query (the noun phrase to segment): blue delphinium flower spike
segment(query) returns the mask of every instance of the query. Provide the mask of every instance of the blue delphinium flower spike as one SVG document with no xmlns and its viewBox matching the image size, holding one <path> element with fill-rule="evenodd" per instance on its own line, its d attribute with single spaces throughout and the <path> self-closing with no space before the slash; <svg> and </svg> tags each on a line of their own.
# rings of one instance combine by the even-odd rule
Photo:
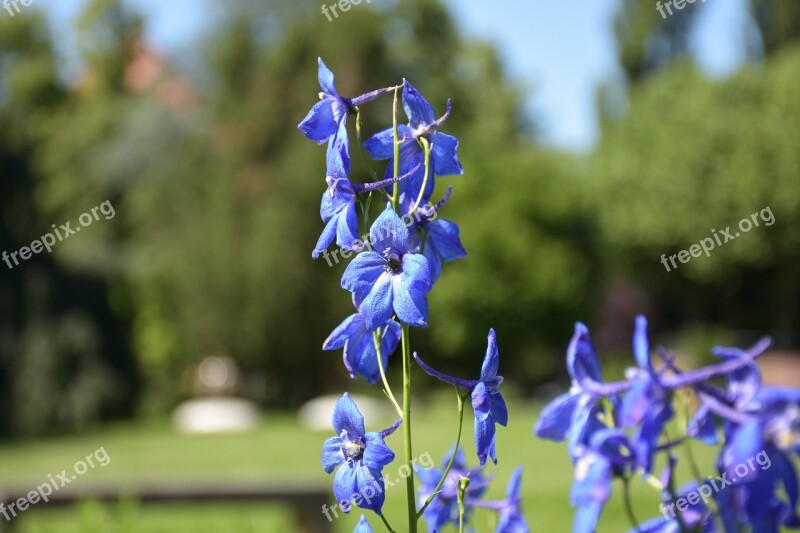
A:
<svg viewBox="0 0 800 533">
<path fill-rule="evenodd" d="M 633 446 L 637 453 L 638 463 L 648 475 L 652 470 L 653 460 L 657 445 L 665 426 L 673 416 L 671 393 L 661 385 L 660 378 L 654 369 L 651 362 L 646 328 L 647 324 L 646 318 L 640 315 L 636 319 L 633 341 L 634 357 L 639 367 L 631 379 L 632 387 L 623 397 L 620 411 L 621 427 L 636 429 L 633 439 Z"/>
<path fill-rule="evenodd" d="M 497 348 L 495 331 L 491 329 L 488 335 L 487 349 L 482 365 L 480 379 L 476 380 L 467 380 L 453 377 L 440 372 L 430 367 L 414 352 L 414 357 L 422 369 L 431 376 L 450 384 L 455 385 L 470 391 L 475 416 L 474 433 L 478 458 L 482 467 L 489 456 L 496 465 L 497 461 L 495 446 L 495 422 L 506 427 L 508 420 L 508 413 L 504 399 L 497 389 L 503 381 L 503 377 L 497 375 L 499 364 L 499 353 Z"/>
<path fill-rule="evenodd" d="M 469 501 L 476 506 L 494 510 L 498 512 L 498 523 L 494 533 L 528 533 L 530 530 L 524 518 L 521 508 L 521 498 L 520 494 L 521 486 L 521 478 L 523 471 L 523 467 L 517 467 L 513 473 L 507 486 L 506 495 L 506 499 L 498 501 Z"/>
<path fill-rule="evenodd" d="M 634 452 L 625 434 L 618 429 L 601 429 L 593 434 L 588 445 L 579 447 L 575 467 L 575 478 L 571 491 L 571 504 L 577 508 L 573 524 L 573 533 L 594 533 L 605 504 L 611 496 L 613 476 L 631 470 L 634 466 Z"/>
<path fill-rule="evenodd" d="M 385 498 L 382 468 L 394 460 L 395 454 L 385 445 L 384 438 L 396 429 L 401 421 L 381 432 L 365 432 L 364 417 L 346 392 L 335 406 L 332 419 L 333 427 L 338 436 L 327 439 L 323 446 L 321 459 L 323 468 L 329 474 L 339 467 L 335 474 L 333 486 L 334 494 L 342 509 L 346 514 L 350 511 L 351 501 L 355 501 L 359 507 L 372 510 L 380 515 Z"/>
<path fill-rule="evenodd" d="M 374 533 L 374 532 L 370 525 L 363 514 L 362 514 L 360 519 L 353 532 L 354 533 Z"/>
<path fill-rule="evenodd" d="M 424 161 L 424 152 L 417 139 L 424 136 L 431 145 L 430 172 L 423 198 L 423 203 L 429 199 L 434 189 L 434 175 L 442 176 L 462 174 L 463 169 L 457 155 L 458 140 L 452 136 L 436 131 L 441 125 L 450 113 L 450 102 L 447 103 L 447 111 L 443 117 L 436 119 L 434 109 L 408 81 L 404 81 L 403 90 L 403 108 L 409 120 L 408 125 L 398 125 L 398 137 L 403 140 L 400 149 L 400 174 L 405 173 Z M 390 159 L 387 169 L 387 177 L 391 174 L 393 167 L 393 128 L 389 127 L 365 141 L 364 146 L 374 159 L 379 160 Z M 420 192 L 424 178 L 424 165 L 405 183 L 400 186 L 401 195 L 400 200 L 404 213 L 409 210 Z"/>
<path fill-rule="evenodd" d="M 747 418 L 738 422 L 729 421 L 726 427 L 726 443 L 721 451 L 718 461 L 721 472 L 728 480 L 736 480 L 736 484 L 726 489 L 731 493 L 724 496 L 727 504 L 723 516 L 728 523 L 744 516 L 754 531 L 778 531 L 780 526 L 795 527 L 800 526 L 800 517 L 796 511 L 800 494 L 798 487 L 798 478 L 793 458 L 800 452 L 800 390 L 774 387 L 763 387 L 754 394 L 750 400 L 739 407 Z M 779 497 L 778 490 L 781 486 L 788 502 Z"/>
<path fill-rule="evenodd" d="M 592 344 L 588 328 L 582 322 L 576 322 L 575 331 L 567 349 L 567 369 L 572 381 L 571 389 L 553 400 L 543 409 L 535 426 L 535 434 L 541 438 L 558 441 L 569 439 L 570 452 L 573 456 L 576 446 L 586 443 L 594 428 L 598 427 L 597 416 L 602 396 L 585 390 L 583 384 L 587 378 L 602 383 L 602 374 L 595 350 Z"/>
<path fill-rule="evenodd" d="M 458 486 L 460 478 L 470 478 L 470 484 L 466 491 L 465 506 L 465 522 L 469 518 L 474 504 L 485 493 L 488 483 L 483 476 L 480 468 L 468 470 L 463 452 L 460 447 L 458 450 L 452 450 L 444 457 L 441 469 L 437 468 L 424 469 L 415 467 L 415 473 L 420 482 L 418 490 L 418 506 L 421 507 L 434 491 L 453 453 L 456 454 L 453 465 L 439 492 L 434 497 L 423 513 L 423 518 L 427 524 L 429 533 L 436 533 L 449 523 L 457 524 L 459 519 L 457 502 Z"/>
<path fill-rule="evenodd" d="M 359 312 L 364 318 L 368 329 L 373 330 L 389 321 L 394 313 L 402 323 L 417 326 L 427 326 L 428 305 L 427 294 L 432 288 L 428 260 L 411 247 L 409 230 L 396 213 L 389 206 L 375 221 L 370 230 L 371 249 L 364 250 L 349 264 L 342 277 L 342 287 L 354 293 L 357 301 L 360 301 Z"/>
<path fill-rule="evenodd" d="M 380 379 L 380 375 L 373 335 L 368 329 L 364 319 L 359 313 L 348 316 L 328 337 L 323 344 L 323 350 L 332 350 L 343 348 L 343 360 L 351 378 L 355 379 L 356 374 L 362 375 L 370 384 L 374 384 Z M 400 340 L 401 332 L 400 325 L 394 321 L 390 321 L 382 332 L 381 353 L 383 368 L 387 368 L 389 355 L 395 351 Z"/>
<path fill-rule="evenodd" d="M 320 101 L 312 107 L 298 127 L 308 138 L 321 144 L 328 142 L 328 157 L 329 165 L 342 170 L 346 173 L 350 172 L 349 140 L 347 132 L 346 121 L 348 116 L 356 106 L 374 99 L 393 90 L 393 88 L 379 89 L 352 99 L 340 96 L 335 88 L 333 72 L 325 65 L 322 59 L 318 57 L 318 80 L 322 91 L 319 95 Z"/>
</svg>

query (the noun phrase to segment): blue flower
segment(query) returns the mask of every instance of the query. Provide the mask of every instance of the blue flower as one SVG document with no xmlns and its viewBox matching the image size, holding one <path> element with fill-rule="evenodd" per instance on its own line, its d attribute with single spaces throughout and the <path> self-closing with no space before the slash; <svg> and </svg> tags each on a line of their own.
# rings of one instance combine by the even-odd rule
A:
<svg viewBox="0 0 800 533">
<path fill-rule="evenodd" d="M 404 81 L 403 90 L 403 108 L 409 120 L 408 125 L 398 125 L 398 136 L 402 141 L 400 148 L 400 173 L 403 174 L 424 162 L 424 151 L 417 140 L 423 136 L 431 145 L 431 152 L 429 176 L 421 204 L 431 197 L 434 187 L 434 176 L 441 176 L 463 174 L 463 169 L 457 155 L 458 140 L 452 136 L 436 131 L 446 119 L 450 112 L 450 102 L 448 101 L 446 114 L 437 120 L 434 109 L 408 81 Z M 365 141 L 364 146 L 374 159 L 379 160 L 390 159 L 386 173 L 388 178 L 393 173 L 393 128 L 389 127 Z M 403 212 L 408 212 L 419 195 L 424 179 L 424 164 L 411 177 L 408 181 L 400 186 L 400 199 Z"/>
<path fill-rule="evenodd" d="M 381 181 L 363 184 L 356 184 L 351 182 L 343 171 L 334 167 L 329 161 L 328 169 L 329 175 L 325 177 L 329 188 L 324 192 L 321 200 L 320 213 L 322 220 L 327 224 L 319 238 L 312 255 L 315 259 L 326 250 L 335 239 L 338 246 L 349 251 L 359 245 L 358 224 L 356 204 L 358 194 L 378 189 L 390 183 L 408 178 L 409 174 L 400 177 Z"/>
<path fill-rule="evenodd" d="M 351 376 L 354 380 L 357 374 L 361 375 L 372 385 L 380 379 L 380 374 L 375 347 L 373 340 L 373 333 L 368 330 L 364 319 L 359 313 L 348 316 L 328 337 L 323 344 L 323 350 L 332 350 L 344 348 L 343 355 L 344 364 Z M 388 356 L 395 351 L 400 340 L 401 332 L 400 325 L 394 321 L 390 321 L 382 335 L 381 347 L 382 367 L 387 368 Z"/>
<path fill-rule="evenodd" d="M 593 434 L 587 446 L 580 445 L 576 450 L 575 477 L 571 491 L 571 504 L 577 508 L 573 524 L 573 533 L 594 533 L 605 504 L 611 496 L 612 480 L 615 475 L 626 475 L 634 466 L 634 451 L 626 436 L 620 429 L 601 429 Z"/>
<path fill-rule="evenodd" d="M 354 533 L 375 533 L 371 527 L 363 514 L 362 514 L 360 519 L 353 532 Z"/>
<path fill-rule="evenodd" d="M 426 294 L 430 291 L 432 285 L 428 260 L 414 249 L 410 249 L 410 236 L 408 228 L 391 208 L 387 208 L 375 221 L 370 230 L 370 249 L 364 250 L 349 264 L 342 277 L 342 287 L 354 293 L 356 300 L 360 302 L 358 308 L 366 323 L 367 328 L 371 331 L 388 322 L 394 313 L 400 321 L 413 326 L 427 326 L 428 307 Z"/>
<path fill-rule="evenodd" d="M 578 445 L 587 443 L 591 433 L 603 426 L 596 420 L 600 410 L 599 404 L 602 396 L 586 389 L 585 384 L 589 379 L 602 383 L 602 375 L 597 356 L 592 344 L 588 329 L 582 322 L 576 322 L 574 333 L 567 350 L 567 368 L 572 381 L 571 389 L 553 400 L 543 409 L 535 426 L 535 434 L 541 438 L 558 441 L 569 439 L 570 454 L 574 455 L 574 450 Z"/>
<path fill-rule="evenodd" d="M 729 489 L 732 494 L 724 496 L 725 507 L 720 511 L 728 524 L 743 520 L 757 531 L 778 531 L 780 526 L 800 526 L 800 519 L 796 512 L 799 494 L 797 473 L 792 458 L 800 452 L 800 390 L 771 387 L 763 387 L 750 400 L 739 408 L 744 418 L 737 422 L 728 421 L 727 443 L 720 453 L 719 461 L 721 473 L 729 480 L 735 480 L 736 485 Z M 780 487 L 785 492 L 788 502 L 780 498 L 777 491 Z"/>
<path fill-rule="evenodd" d="M 335 475 L 333 485 L 334 495 L 345 513 L 350 511 L 350 502 L 354 500 L 358 507 L 372 510 L 380 515 L 385 498 L 382 468 L 394 460 L 395 455 L 385 444 L 384 439 L 398 427 L 400 421 L 384 431 L 365 433 L 364 417 L 346 392 L 334 408 L 332 424 L 338 436 L 327 439 L 323 446 L 321 458 L 323 469 L 329 474 L 339 467 Z"/>
<path fill-rule="evenodd" d="M 349 141 L 347 131 L 346 120 L 353 108 L 352 101 L 347 98 L 340 97 L 334 85 L 334 76 L 331 70 L 327 68 L 322 59 L 318 57 L 318 79 L 322 91 L 319 95 L 320 101 L 312 107 L 298 127 L 308 138 L 321 144 L 328 141 L 328 160 L 334 164 L 336 169 L 342 169 L 347 174 L 350 170 Z"/>
<path fill-rule="evenodd" d="M 529 533 L 529 528 L 521 511 L 521 498 L 520 494 L 521 484 L 521 478 L 523 471 L 523 467 L 518 467 L 513 473 L 507 486 L 506 495 L 506 499 L 499 501 L 480 501 L 470 502 L 477 506 L 490 509 L 497 511 L 499 515 L 498 524 L 494 533 Z"/>
<path fill-rule="evenodd" d="M 418 490 L 418 504 L 420 508 L 434 491 L 446 468 L 453 454 L 456 453 L 453 465 L 439 492 L 434 497 L 423 513 L 423 518 L 427 523 L 429 533 L 436 533 L 449 523 L 457 524 L 459 519 L 457 503 L 458 487 L 460 478 L 470 478 L 470 485 L 466 488 L 465 501 L 465 521 L 468 521 L 473 505 L 485 492 L 488 482 L 483 478 L 481 468 L 471 471 L 467 469 L 463 452 L 460 448 L 456 451 L 451 450 L 444 458 L 441 469 L 433 468 L 428 469 L 414 468 L 420 483 Z"/>
<path fill-rule="evenodd" d="M 660 510 L 663 516 L 651 519 L 628 531 L 628 533 L 676 533 L 681 531 L 681 522 L 688 531 L 695 531 L 705 533 L 713 533 L 717 531 L 711 512 L 701 498 L 700 487 L 695 481 L 683 487 L 676 496 L 676 500 L 681 499 L 685 500 L 685 511 L 676 510 L 676 504 L 668 493 L 664 495 L 664 500 L 660 505 Z M 709 483 L 704 483 L 703 486 L 708 487 L 708 493 L 711 494 L 711 487 Z M 690 499 L 695 499 L 697 503 L 692 503 Z M 686 498 L 690 495 L 694 495 L 694 498 Z M 704 491 L 701 497 L 706 497 Z"/>
<path fill-rule="evenodd" d="M 506 427 L 508 420 L 508 413 L 504 399 L 497 389 L 503 381 L 503 377 L 497 375 L 499 364 L 499 354 L 496 342 L 496 335 L 493 329 L 489 329 L 487 350 L 483 361 L 479 380 L 465 380 L 444 374 L 430 367 L 421 360 L 415 352 L 414 356 L 417 362 L 424 371 L 433 377 L 450 384 L 458 386 L 471 392 L 472 404 L 475 416 L 474 435 L 478 457 L 482 467 L 485 463 L 488 455 L 496 465 L 497 461 L 495 446 L 495 422 Z"/>
<path fill-rule="evenodd" d="M 665 426 L 674 414 L 671 403 L 671 393 L 661 385 L 660 378 L 653 368 L 650 358 L 646 318 L 640 315 L 636 318 L 633 342 L 633 352 L 639 368 L 631 379 L 633 385 L 623 398 L 620 410 L 621 427 L 636 429 L 633 441 L 633 446 L 637 453 L 638 466 L 642 467 L 647 474 L 652 473 L 653 459 L 659 439 Z"/>
<path fill-rule="evenodd" d="M 351 99 L 340 96 L 335 88 L 333 72 L 324 64 L 322 59 L 318 57 L 318 80 L 322 91 L 319 95 L 320 101 L 312 107 L 298 127 L 308 138 L 321 144 L 328 142 L 328 158 L 329 172 L 332 168 L 343 173 L 349 173 L 351 168 L 349 152 L 349 141 L 346 124 L 347 117 L 359 105 L 375 99 L 393 90 L 393 87 L 381 89 Z"/>
<path fill-rule="evenodd" d="M 423 254 L 429 261 L 431 272 L 432 282 L 436 282 L 441 274 L 442 263 L 456 259 L 466 257 L 467 253 L 460 240 L 459 227 L 453 222 L 438 218 L 438 211 L 447 201 L 452 191 L 452 187 L 449 187 L 442 200 L 436 205 L 427 204 L 419 209 L 419 222 L 415 227 L 424 230 L 425 236 Z"/>
</svg>

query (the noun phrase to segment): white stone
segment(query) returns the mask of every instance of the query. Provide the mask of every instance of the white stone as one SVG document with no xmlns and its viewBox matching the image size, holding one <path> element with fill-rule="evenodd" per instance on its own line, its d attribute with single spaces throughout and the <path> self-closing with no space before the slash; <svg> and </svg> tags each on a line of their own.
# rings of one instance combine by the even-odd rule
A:
<svg viewBox="0 0 800 533">
<path fill-rule="evenodd" d="M 210 396 L 186 401 L 177 407 L 172 416 L 173 423 L 178 430 L 187 433 L 222 433 L 241 432 L 251 430 L 258 424 L 259 416 L 258 407 L 253 403 L 239 398 L 216 396 Z"/>
</svg>

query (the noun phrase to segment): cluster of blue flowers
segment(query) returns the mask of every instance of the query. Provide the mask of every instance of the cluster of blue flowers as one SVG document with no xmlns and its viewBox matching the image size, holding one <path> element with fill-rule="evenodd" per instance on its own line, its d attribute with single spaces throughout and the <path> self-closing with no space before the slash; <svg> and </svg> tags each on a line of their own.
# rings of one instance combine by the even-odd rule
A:
<svg viewBox="0 0 800 533">
<path fill-rule="evenodd" d="M 322 195 L 320 214 L 325 227 L 311 255 L 316 259 L 333 244 L 350 253 L 357 253 L 342 275 L 341 286 L 351 292 L 355 311 L 336 327 L 323 344 L 323 350 L 343 350 L 344 366 L 352 379 L 362 376 L 371 384 L 382 383 L 400 418 L 392 427 L 378 432 L 366 432 L 363 416 L 347 393 L 338 401 L 333 414 L 334 436 L 323 444 L 322 465 L 327 474 L 336 471 L 332 491 L 345 513 L 354 505 L 374 511 L 391 531 L 382 509 L 385 500 L 383 469 L 396 458 L 384 439 L 402 424 L 406 438 L 405 455 L 410 470 L 410 373 L 412 357 L 408 347 L 410 327 L 428 326 L 428 294 L 441 274 L 443 263 L 467 256 L 456 224 L 437 216 L 453 192 L 450 186 L 437 204 L 432 201 L 437 177 L 463 174 L 457 153 L 458 139 L 439 130 L 451 112 L 450 100 L 443 115 L 438 119 L 432 106 L 408 81 L 351 98 L 340 96 L 335 86 L 333 73 L 318 59 L 319 99 L 298 127 L 311 140 L 327 145 L 326 191 Z M 456 445 L 441 470 L 414 470 L 421 482 L 417 496 L 420 506 L 414 500 L 414 475 L 408 485 L 409 531 L 416 531 L 416 519 L 423 518 L 432 532 L 449 523 L 459 524 L 462 529 L 476 506 L 497 511 L 497 533 L 528 532 L 520 507 L 521 468 L 512 475 L 506 500 L 480 501 L 488 483 L 480 472 L 489 457 L 496 465 L 495 424 L 507 425 L 507 408 L 498 388 L 504 378 L 498 376 L 499 358 L 495 334 L 491 329 L 479 380 L 459 379 L 434 370 L 413 354 L 420 367 L 428 374 L 457 387 L 460 416 L 465 398 L 470 395 L 475 416 L 474 434 L 480 468 L 467 469 L 460 446 L 460 425 Z M 360 106 L 386 95 L 394 95 L 393 124 L 362 142 Z M 357 139 L 373 160 L 389 162 L 382 180 L 367 168 L 365 183 L 351 181 L 352 169 L 347 119 L 355 114 Z M 386 378 L 389 357 L 403 344 L 404 395 L 402 409 L 393 394 Z M 369 226 L 370 200 L 377 195 L 387 204 L 370 226 L 369 233 L 359 239 L 359 214 L 365 227 Z M 409 123 L 397 124 L 398 95 Z M 355 531 L 373 531 L 363 515 Z"/>
<path fill-rule="evenodd" d="M 637 317 L 632 348 L 637 367 L 630 369 L 624 382 L 605 383 L 587 328 L 579 322 L 567 351 L 567 364 L 572 383 L 571 390 L 555 399 L 544 409 L 534 431 L 540 438 L 566 442 L 576 472 L 570 500 L 575 508 L 574 533 L 593 532 L 610 497 L 613 478 L 620 478 L 626 490 L 625 498 L 634 531 L 650 533 L 685 532 L 777 532 L 783 527 L 800 528 L 800 518 L 797 513 L 798 481 L 793 459 L 800 450 L 800 390 L 762 386 L 756 360 L 771 344 L 766 338 L 747 351 L 736 348 L 715 348 L 712 352 L 722 360 L 718 363 L 695 371 L 684 371 L 676 365 L 674 356 L 662 348 L 656 351 L 661 361 L 657 368 L 651 357 L 644 316 Z M 694 480 L 677 489 L 674 472 L 681 446 L 690 446 L 693 440 L 720 447 L 712 475 Z M 662 516 L 638 524 L 629 503 L 628 483 L 636 475 L 663 492 Z M 668 436 L 668 426 L 676 417 L 674 406 L 681 398 L 687 406 L 692 396 L 696 409 L 691 417 L 686 416 L 681 435 Z M 653 476 L 656 460 L 663 457 L 665 467 L 660 477 Z M 718 380 L 725 380 L 725 387 L 714 383 Z M 693 463 L 693 473 L 701 472 Z"/>
</svg>

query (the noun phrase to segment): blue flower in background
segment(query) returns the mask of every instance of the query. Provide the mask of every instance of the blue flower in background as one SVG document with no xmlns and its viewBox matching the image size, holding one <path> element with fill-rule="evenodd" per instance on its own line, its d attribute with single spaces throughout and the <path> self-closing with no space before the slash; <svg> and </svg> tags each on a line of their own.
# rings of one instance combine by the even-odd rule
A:
<svg viewBox="0 0 800 533">
<path fill-rule="evenodd" d="M 342 277 L 342 287 L 354 293 L 360 314 L 364 317 L 367 328 L 371 331 L 389 322 L 394 312 L 400 321 L 413 326 L 427 326 L 428 305 L 427 295 L 432 285 L 428 260 L 411 247 L 409 230 L 392 208 L 387 208 L 375 221 L 370 230 L 371 249 L 363 251 L 349 264 Z"/>
<path fill-rule="evenodd" d="M 373 339 L 373 334 L 367 327 L 364 319 L 359 313 L 348 316 L 328 337 L 323 344 L 323 350 L 332 350 L 344 348 L 343 358 L 345 366 L 353 379 L 358 375 L 362 375 L 372 385 L 380 379 L 380 373 L 375 346 Z M 400 340 L 401 332 L 400 325 L 394 321 L 390 321 L 382 335 L 381 348 L 382 362 L 384 369 L 388 368 L 388 356 L 395 351 Z"/>
<path fill-rule="evenodd" d="M 400 187 L 401 195 L 400 199 L 403 212 L 408 212 L 419 195 L 424 179 L 424 151 L 417 140 L 424 136 L 431 145 L 430 169 L 428 181 L 421 203 L 425 203 L 430 197 L 434 188 L 434 175 L 442 176 L 462 174 L 463 168 L 457 156 L 458 141 L 455 137 L 436 131 L 446 119 L 450 111 L 450 102 L 448 101 L 446 114 L 437 120 L 434 109 L 408 81 L 404 81 L 403 90 L 403 108 L 409 120 L 408 125 L 398 125 L 398 138 L 402 140 L 400 147 L 400 174 L 407 173 L 416 166 L 422 164 L 418 170 L 404 183 Z M 377 133 L 365 141 L 364 146 L 374 159 L 379 160 L 389 159 L 386 174 L 386 178 L 393 174 L 393 152 L 394 148 L 393 131 L 391 127 Z"/>
<path fill-rule="evenodd" d="M 332 167 L 345 173 L 349 173 L 351 168 L 349 152 L 349 141 L 346 124 L 348 115 L 359 105 L 371 101 L 395 88 L 386 88 L 373 91 L 352 99 L 340 96 L 335 88 L 333 72 L 325 65 L 322 59 L 318 57 L 318 80 L 322 91 L 319 95 L 320 101 L 312 107 L 298 127 L 308 138 L 321 144 L 328 142 L 328 159 L 329 169 Z"/>
<path fill-rule="evenodd" d="M 503 377 L 497 375 L 499 364 L 499 354 L 496 342 L 496 334 L 491 328 L 488 335 L 487 350 L 483 361 L 479 380 L 466 380 L 449 376 L 430 367 L 421 360 L 415 352 L 414 356 L 417 362 L 424 371 L 433 377 L 445 382 L 470 391 L 475 416 L 474 435 L 478 457 L 482 467 L 485 463 L 488 455 L 496 465 L 495 435 L 496 431 L 495 422 L 506 427 L 508 420 L 508 413 L 504 399 L 497 389 L 503 381 Z"/>
<path fill-rule="evenodd" d="M 362 514 L 360 519 L 353 532 L 354 533 L 375 533 L 371 527 L 363 514 Z"/>
<path fill-rule="evenodd" d="M 730 481 L 736 479 L 736 485 L 730 488 L 730 494 L 722 496 L 727 504 L 721 511 L 726 524 L 734 524 L 745 518 L 745 522 L 753 527 L 753 531 L 778 531 L 781 526 L 800 527 L 800 518 L 796 512 L 799 494 L 797 473 L 792 457 L 800 453 L 800 390 L 774 387 L 764 387 L 757 391 L 739 410 L 747 417 L 738 422 L 728 421 L 726 433 L 726 444 L 719 456 L 720 469 Z M 781 499 L 777 491 L 782 488 L 789 502 Z"/>
<path fill-rule="evenodd" d="M 597 356 L 592 344 L 588 329 L 582 322 L 576 322 L 574 333 L 567 350 L 567 369 L 572 381 L 571 390 L 552 400 L 542 411 L 540 417 L 535 426 L 535 434 L 541 438 L 558 441 L 569 439 L 570 454 L 574 455 L 575 448 L 581 444 L 586 444 L 592 433 L 603 426 L 597 419 L 600 410 L 599 403 L 602 397 L 585 389 L 583 384 L 585 379 L 589 378 L 597 382 L 602 382 L 602 375 Z"/>
<path fill-rule="evenodd" d="M 620 429 L 599 429 L 592 435 L 588 446 L 578 446 L 575 467 L 575 477 L 571 491 L 571 504 L 577 508 L 573 524 L 573 533 L 594 533 L 605 504 L 611 496 L 612 480 L 615 475 L 620 475 L 634 468 L 635 453 L 625 434 Z"/>
<path fill-rule="evenodd" d="M 453 465 L 439 492 L 424 511 L 423 518 L 426 522 L 429 533 L 434 533 L 439 531 L 448 523 L 458 524 L 459 519 L 457 501 L 459 479 L 464 478 L 470 478 L 470 485 L 466 488 L 465 501 L 465 523 L 472 511 L 473 505 L 485 492 L 488 482 L 484 479 L 480 468 L 471 471 L 467 469 L 464 453 L 460 448 L 456 451 L 451 450 L 444 458 L 441 469 L 436 468 L 424 469 L 415 467 L 415 473 L 420 482 L 418 490 L 418 504 L 420 508 L 428 498 L 433 493 L 449 462 L 453 453 L 457 453 Z"/>
<path fill-rule="evenodd" d="M 351 182 L 345 177 L 338 177 L 328 176 L 326 180 L 329 186 L 321 199 L 320 214 L 326 225 L 312 253 L 312 257 L 316 259 L 322 253 L 336 240 L 337 244 L 344 249 L 351 249 L 354 242 L 358 240 L 358 221 L 356 207 L 356 192 Z"/>
<path fill-rule="evenodd" d="M 527 533 L 530 531 L 521 510 L 521 478 L 523 471 L 523 467 L 518 467 L 513 473 L 507 486 L 506 493 L 506 499 L 499 501 L 476 501 L 470 502 L 477 506 L 494 510 L 498 512 L 498 523 L 494 533 Z"/>
<path fill-rule="evenodd" d="M 395 454 L 385 445 L 384 438 L 393 432 L 400 424 L 399 420 L 391 427 L 383 431 L 366 433 L 363 416 L 347 392 L 335 405 L 332 423 L 338 436 L 327 439 L 323 446 L 321 458 L 323 469 L 329 474 L 339 467 L 335 474 L 333 486 L 335 496 L 345 513 L 350 512 L 350 501 L 355 501 L 358 506 L 380 514 L 385 497 L 382 468 L 394 460 Z"/>
<path fill-rule="evenodd" d="M 632 378 L 632 386 L 622 399 L 620 411 L 621 427 L 636 429 L 633 439 L 633 446 L 637 453 L 637 464 L 647 473 L 652 472 L 653 460 L 659 439 L 665 426 L 674 415 L 670 391 L 661 386 L 660 380 L 651 363 L 646 319 L 641 315 L 636 318 L 633 342 L 633 352 L 639 368 Z"/>
<path fill-rule="evenodd" d="M 679 490 L 676 496 L 676 501 L 682 498 L 687 501 L 684 512 L 679 510 L 669 494 L 664 495 L 664 501 L 659 505 L 663 517 L 657 517 L 640 524 L 637 528 L 629 530 L 628 533 L 679 533 L 681 529 L 681 524 L 690 531 L 701 533 L 714 533 L 718 531 L 716 527 L 711 513 L 703 500 L 697 483 L 691 482 Z M 711 494 L 711 484 L 705 483 L 703 487 L 707 487 L 706 491 Z M 693 499 L 696 503 L 686 497 L 694 493 Z"/>
</svg>

